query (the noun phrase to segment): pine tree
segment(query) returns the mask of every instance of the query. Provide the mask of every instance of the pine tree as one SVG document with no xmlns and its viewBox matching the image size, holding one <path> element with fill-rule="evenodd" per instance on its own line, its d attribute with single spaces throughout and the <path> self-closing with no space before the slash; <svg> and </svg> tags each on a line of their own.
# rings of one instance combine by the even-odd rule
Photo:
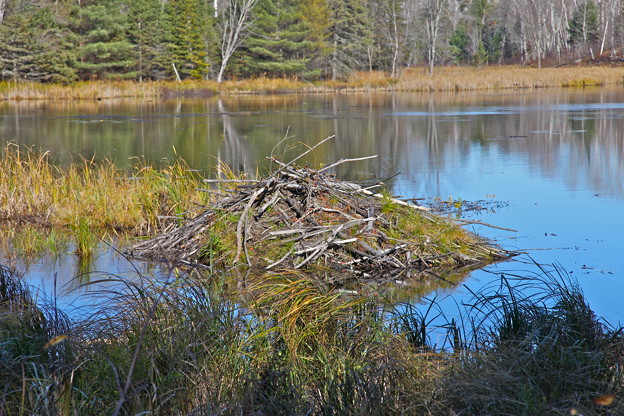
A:
<svg viewBox="0 0 624 416">
<path fill-rule="evenodd" d="M 254 33 L 247 39 L 246 46 L 242 52 L 246 57 L 246 65 L 242 71 L 242 75 L 251 75 L 264 74 L 272 77 L 294 75 L 311 76 L 315 72 L 309 71 L 308 63 L 321 52 L 321 44 L 313 37 L 313 28 L 311 22 L 305 18 L 303 3 L 301 0 L 263 0 L 258 3 L 255 12 L 256 17 Z"/>
<path fill-rule="evenodd" d="M 75 59 L 71 34 L 56 18 L 49 8 L 34 6 L 22 9 L 20 13 L 8 16 L 0 26 L 0 74 L 2 79 L 19 80 L 32 80 L 46 82 L 71 82 L 77 77 L 74 69 Z"/>
<path fill-rule="evenodd" d="M 373 41 L 373 22 L 366 6 L 366 0 L 328 0 L 328 5 L 330 17 L 330 23 L 328 40 L 330 53 L 328 57 L 332 80 L 336 79 L 349 71 L 365 69 L 367 61 L 367 52 Z"/>
<path fill-rule="evenodd" d="M 210 6 L 203 0 L 170 0 L 167 5 L 166 11 L 170 29 L 171 42 L 173 46 L 173 62 L 181 78 L 204 79 L 209 71 L 209 50 L 207 42 L 210 33 L 213 29 Z"/>
<path fill-rule="evenodd" d="M 126 37 L 128 23 L 127 15 L 124 11 L 124 4 L 119 0 L 94 0 L 87 3 L 83 2 L 77 9 L 77 25 L 75 29 L 81 38 L 78 50 L 79 60 L 77 66 L 79 76 L 83 79 L 124 79 L 135 78 L 138 74 L 133 58 L 133 46 Z"/>
<path fill-rule="evenodd" d="M 173 58 L 171 54 L 172 46 L 167 40 L 167 28 L 163 10 L 163 5 L 160 0 L 130 0 L 128 18 L 129 23 L 128 32 L 129 41 L 135 46 L 133 56 L 137 70 L 139 82 L 145 79 L 163 79 L 173 73 L 171 63 Z"/>
<path fill-rule="evenodd" d="M 459 25 L 453 32 L 449 40 L 449 51 L 455 62 L 459 64 L 469 63 L 471 58 L 468 48 L 470 39 L 464 25 Z"/>
</svg>

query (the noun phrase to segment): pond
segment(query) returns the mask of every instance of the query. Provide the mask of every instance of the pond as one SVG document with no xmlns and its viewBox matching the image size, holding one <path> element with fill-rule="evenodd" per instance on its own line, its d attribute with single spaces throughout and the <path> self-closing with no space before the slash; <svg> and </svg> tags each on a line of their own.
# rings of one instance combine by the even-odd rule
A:
<svg viewBox="0 0 624 416">
<path fill-rule="evenodd" d="M 0 102 L 0 139 L 48 149 L 57 163 L 65 164 L 78 156 L 112 159 L 122 167 L 139 156 L 157 164 L 163 159 L 184 158 L 192 168 L 212 173 L 217 163 L 225 162 L 236 170 L 253 174 L 267 170 L 266 155 L 295 156 L 291 146 L 302 142 L 311 145 L 331 135 L 337 135 L 310 155 L 307 162 L 315 166 L 340 159 L 377 155 L 377 159 L 340 165 L 335 172 L 345 179 L 365 182 L 384 181 L 392 193 L 403 197 L 456 202 L 477 201 L 482 210 L 466 212 L 473 219 L 516 231 L 509 231 L 478 225 L 469 226 L 480 234 L 497 240 L 504 248 L 526 250 L 535 261 L 547 264 L 555 263 L 578 280 L 595 312 L 614 323 L 623 320 L 620 296 L 624 291 L 624 258 L 621 254 L 621 238 L 624 228 L 624 89 L 614 88 L 461 93 L 394 93 L 310 95 L 269 95 L 140 101 L 126 99 L 76 102 Z M 50 292 L 55 273 L 60 282 L 66 282 L 82 271 L 70 254 L 65 258 L 44 258 L 23 267 L 29 280 Z M 521 274 L 532 266 L 509 262 L 471 273 L 463 283 L 474 289 L 508 271 Z M 133 267 L 105 248 L 91 267 L 105 272 L 122 273 Z M 464 286 L 430 295 L 440 297 L 452 292 L 461 297 L 466 291 Z M 6 245 L 2 256 L 11 256 Z"/>
</svg>

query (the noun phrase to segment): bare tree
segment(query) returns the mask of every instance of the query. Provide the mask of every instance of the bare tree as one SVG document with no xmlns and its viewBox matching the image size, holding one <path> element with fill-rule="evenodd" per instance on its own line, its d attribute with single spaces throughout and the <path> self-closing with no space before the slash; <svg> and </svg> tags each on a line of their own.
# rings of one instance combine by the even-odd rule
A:
<svg viewBox="0 0 624 416">
<path fill-rule="evenodd" d="M 3 22 L 6 8 L 8 1 L 9 0 L 0 0 L 0 25 Z"/>
<path fill-rule="evenodd" d="M 391 66 L 391 78 L 398 78 L 401 55 L 404 50 L 408 39 L 406 35 L 407 31 L 404 9 L 404 0 L 383 0 L 378 10 L 374 10 L 376 16 L 377 16 L 379 39 L 388 49 L 390 53 Z"/>
<path fill-rule="evenodd" d="M 427 61 L 430 74 L 433 74 L 434 67 L 438 52 L 437 48 L 440 38 L 441 31 L 446 4 L 448 0 L 422 0 L 422 13 L 423 23 L 425 28 L 426 40 Z"/>
<path fill-rule="evenodd" d="M 543 0 L 508 0 L 506 6 L 510 17 L 506 25 L 512 32 L 513 41 L 519 46 L 523 56 L 523 60 L 536 60 L 539 68 L 547 54 L 553 53 L 560 58 L 563 51 L 569 48 L 569 41 L 570 0 L 547 1 Z"/>
<path fill-rule="evenodd" d="M 601 33 L 601 43 L 600 54 L 602 55 L 606 47 L 611 49 L 612 53 L 614 55 L 617 47 L 615 39 L 618 23 L 621 24 L 618 20 L 622 16 L 621 12 L 623 7 L 622 0 L 603 0 L 598 3 L 601 9 L 600 17 Z"/>
<path fill-rule="evenodd" d="M 252 12 L 259 0 L 225 0 L 224 4 L 219 8 L 221 17 L 220 22 L 221 46 L 220 44 L 221 64 L 217 78 L 218 83 L 222 82 L 224 73 L 228 63 L 233 54 L 242 44 L 248 36 L 250 27 L 253 23 Z"/>
</svg>

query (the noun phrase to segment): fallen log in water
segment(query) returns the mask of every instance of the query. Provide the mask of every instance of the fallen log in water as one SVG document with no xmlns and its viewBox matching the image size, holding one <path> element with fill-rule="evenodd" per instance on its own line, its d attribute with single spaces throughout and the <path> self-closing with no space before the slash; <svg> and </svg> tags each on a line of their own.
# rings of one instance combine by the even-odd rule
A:
<svg viewBox="0 0 624 416">
<path fill-rule="evenodd" d="M 358 275 L 372 275 L 409 270 L 419 271 L 442 267 L 480 264 L 507 257 L 508 253 L 478 236 L 463 229 L 454 221 L 429 213 L 428 209 L 385 195 L 373 192 L 354 183 L 340 180 L 327 172 L 333 167 L 352 160 L 344 159 L 319 170 L 294 165 L 301 155 L 289 163 L 284 163 L 274 158 L 269 158 L 278 168 L 267 177 L 253 181 L 222 181 L 235 186 L 225 192 L 215 193 L 221 197 L 204 210 L 201 214 L 178 227 L 132 247 L 127 252 L 130 256 L 156 260 L 178 261 L 187 264 L 226 266 L 244 265 L 267 270 L 298 269 L 320 266 L 337 271 L 348 271 Z"/>
</svg>

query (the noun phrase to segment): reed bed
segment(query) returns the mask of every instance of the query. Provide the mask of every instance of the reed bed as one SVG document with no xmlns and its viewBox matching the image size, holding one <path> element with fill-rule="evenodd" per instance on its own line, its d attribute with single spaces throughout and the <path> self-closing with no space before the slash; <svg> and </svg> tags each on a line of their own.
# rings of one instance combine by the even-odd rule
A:
<svg viewBox="0 0 624 416">
<path fill-rule="evenodd" d="M 521 66 L 489 66 L 485 67 L 437 67 L 432 75 L 424 68 L 412 68 L 406 70 L 396 79 L 381 71 L 360 71 L 350 74 L 345 79 L 308 82 L 293 77 L 279 78 L 258 77 L 250 79 L 225 81 L 219 84 L 214 81 L 185 81 L 181 82 L 167 81 L 148 82 L 122 81 L 92 81 L 65 85 L 28 82 L 0 82 L 0 100 L 80 100 L 131 97 L 145 99 L 176 97 L 206 97 L 215 94 L 329 93 L 338 91 L 347 92 L 392 91 L 459 91 L 549 88 L 619 85 L 624 84 L 624 68 L 615 66 L 586 66 L 550 68 L 536 68 Z"/>
<path fill-rule="evenodd" d="M 18 232 L 12 229 L 13 238 L 23 253 L 37 253 L 41 248 L 60 247 L 64 236 L 68 234 L 74 237 L 77 255 L 90 255 L 101 237 L 121 233 L 135 235 L 149 234 L 173 225 L 184 217 L 192 217 L 198 204 L 205 204 L 208 200 L 208 194 L 197 190 L 203 179 L 198 172 L 190 170 L 182 160 L 175 161 L 161 168 L 156 168 L 137 158 L 129 170 L 122 170 L 110 160 L 97 161 L 84 158 L 63 168 L 54 164 L 50 153 L 10 143 L 2 149 L 0 160 L 0 220 L 8 229 L 17 227 Z"/>
<path fill-rule="evenodd" d="M 0 82 L 0 99 L 9 100 L 33 100 L 56 99 L 100 99 L 130 97 L 142 98 L 151 97 L 156 97 L 160 95 L 162 87 L 161 83 L 150 82 L 142 83 L 131 81 L 90 81 L 86 82 L 78 82 L 74 84 L 48 84 L 32 82 Z"/>
<path fill-rule="evenodd" d="M 556 88 L 561 87 L 579 87 L 613 85 L 621 85 L 624 81 L 624 67 L 609 67 L 603 66 L 591 67 L 536 68 L 517 66 L 498 66 L 494 67 L 471 68 L 463 67 L 444 67 L 436 68 L 433 74 L 429 74 L 420 69 L 411 69 L 403 73 L 396 85 L 396 90 L 409 91 L 460 91 L 483 90 L 518 89 Z"/>
<path fill-rule="evenodd" d="M 395 305 L 345 294 L 308 275 L 294 273 L 246 278 L 244 286 L 230 286 L 224 278 L 172 270 L 168 277 L 156 279 L 144 276 L 130 280 L 119 277 L 120 290 L 97 290 L 97 278 L 90 290 L 100 308 L 72 323 L 53 307 L 36 305 L 13 271 L 2 267 L 0 277 L 0 331 L 2 335 L 0 366 L 10 378 L 0 395 L 3 414 L 93 415 L 98 414 L 210 415 L 269 414 L 421 414 L 425 415 L 474 414 L 590 414 L 595 415 L 622 414 L 624 339 L 621 329 L 608 326 L 594 315 L 578 287 L 556 268 L 523 277 L 503 276 L 498 283 L 475 293 L 473 301 L 460 308 L 460 318 L 446 318 L 439 304 L 432 300 L 428 309 L 415 308 L 413 304 Z"/>
</svg>

